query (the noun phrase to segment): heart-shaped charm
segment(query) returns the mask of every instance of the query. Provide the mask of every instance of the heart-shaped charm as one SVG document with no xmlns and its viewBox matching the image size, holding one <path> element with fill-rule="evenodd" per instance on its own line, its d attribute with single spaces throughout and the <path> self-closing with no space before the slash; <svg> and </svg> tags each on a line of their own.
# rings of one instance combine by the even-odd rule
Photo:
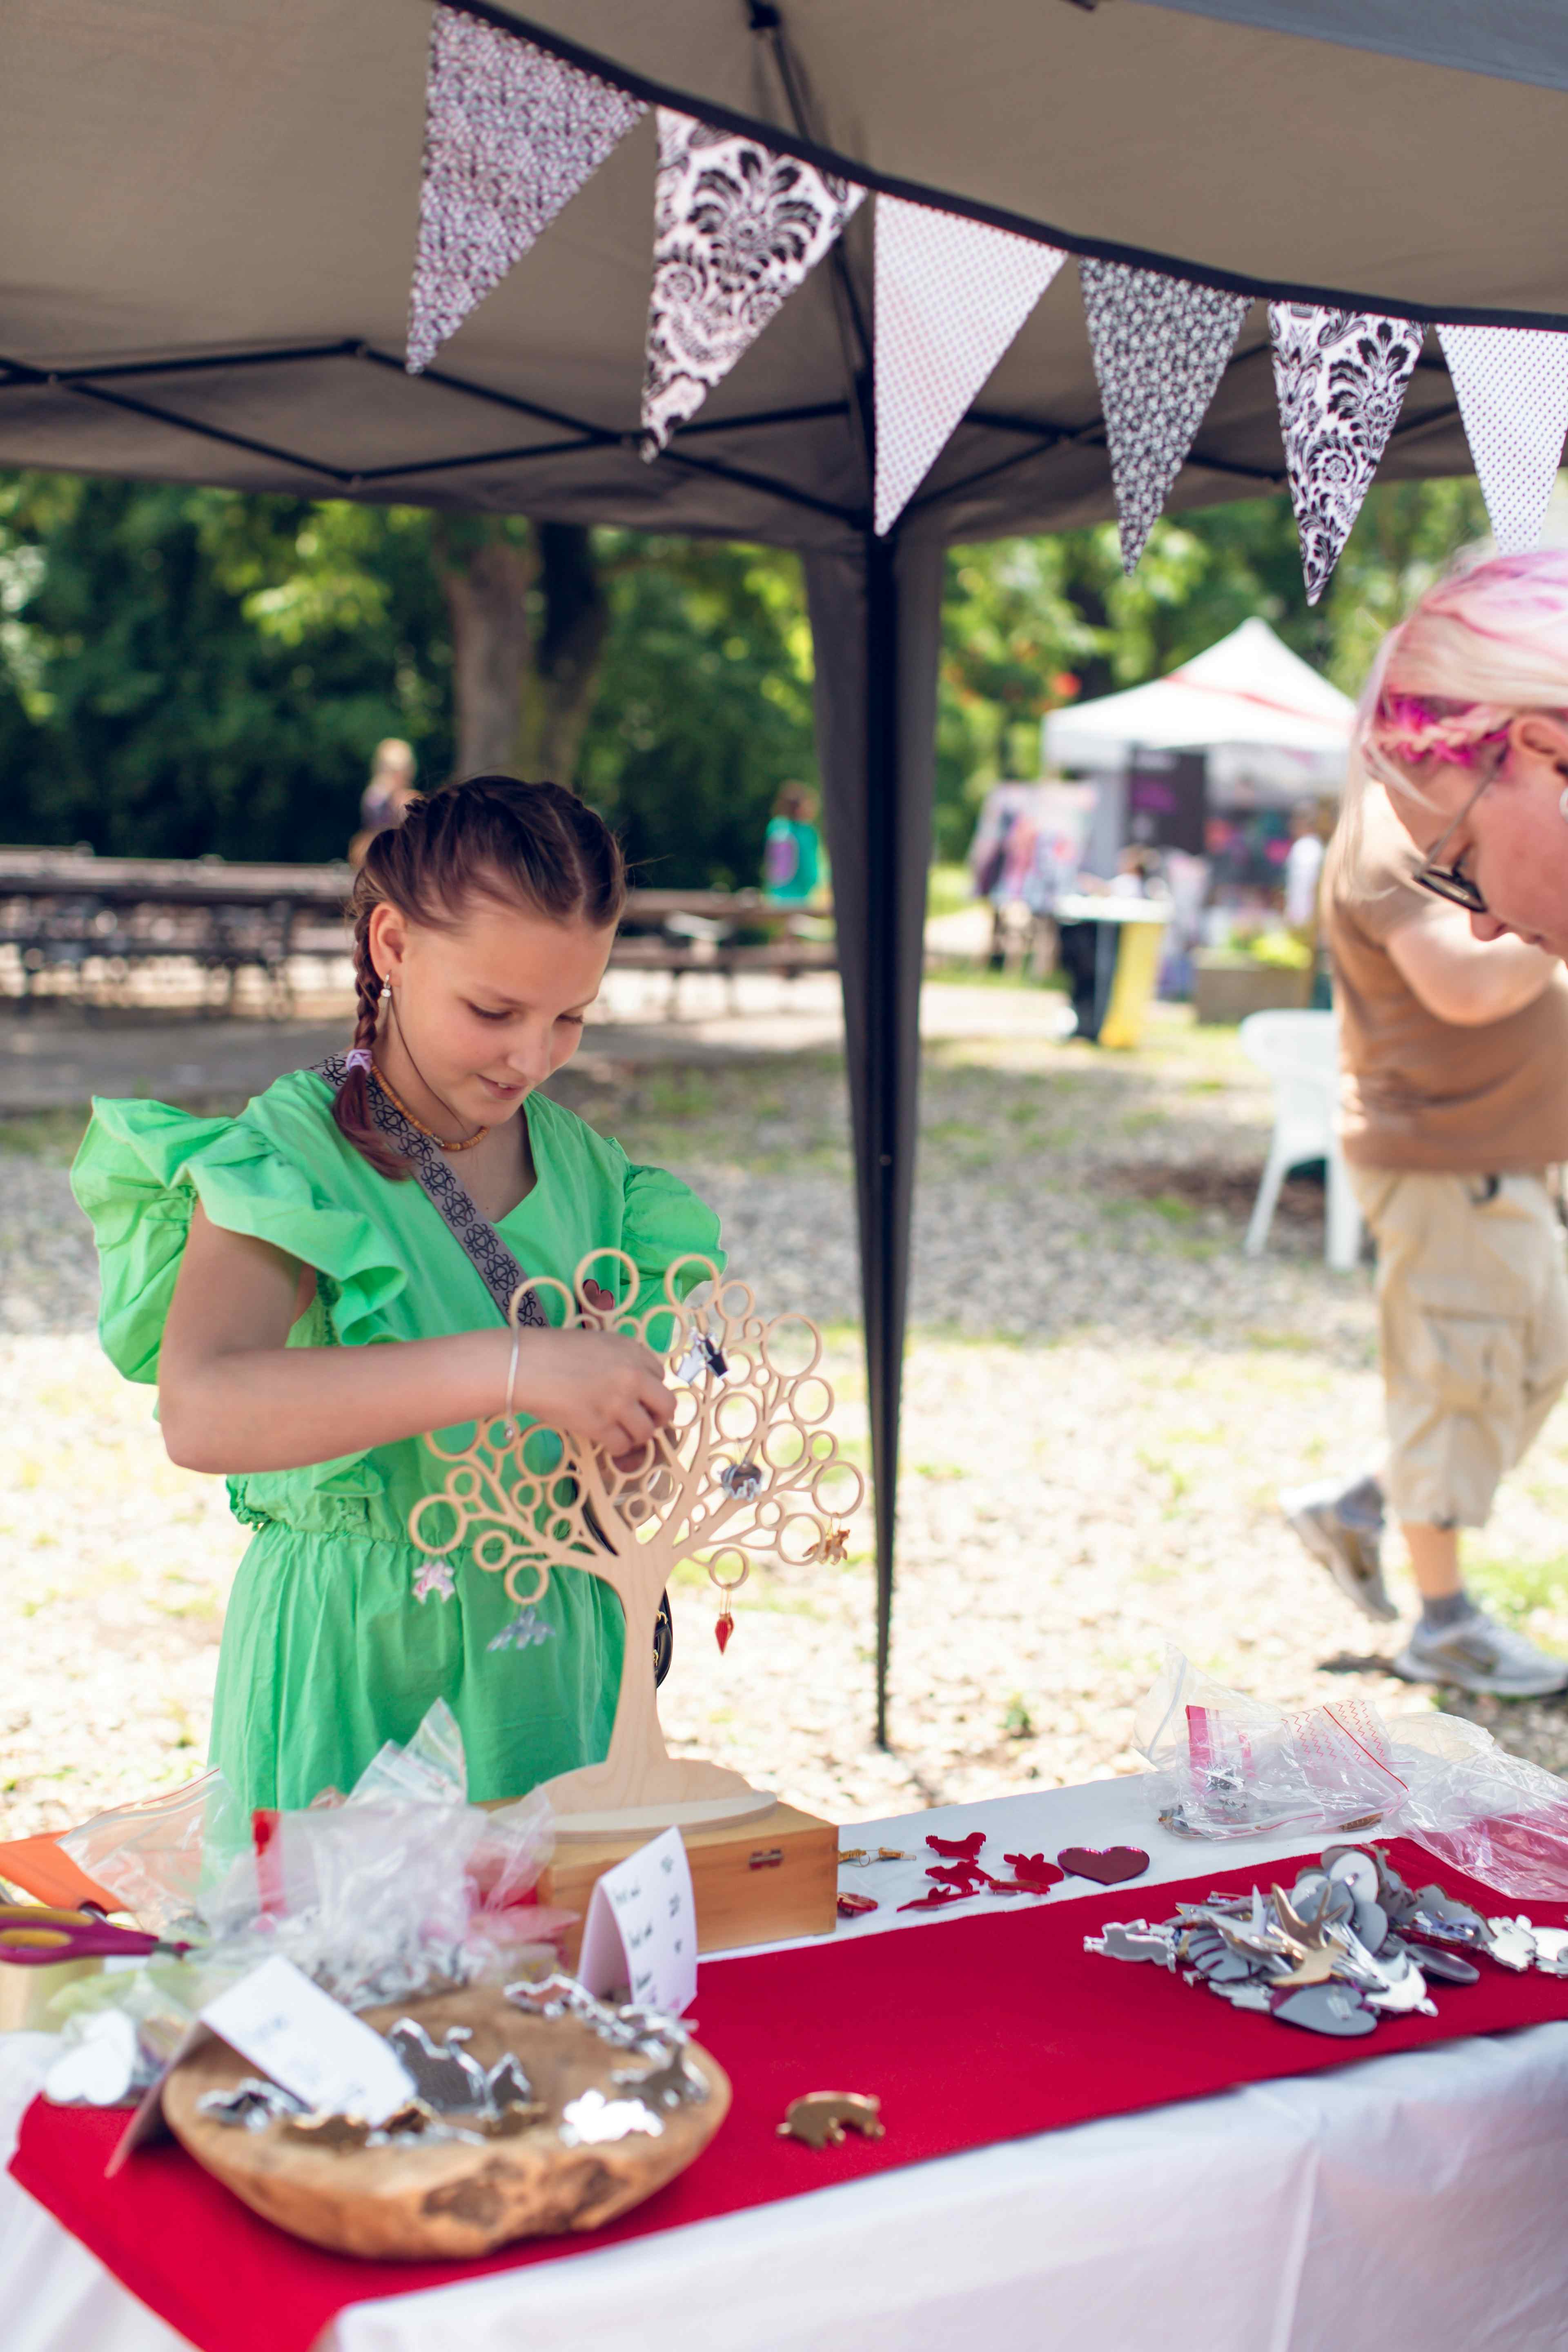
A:
<svg viewBox="0 0 1568 2352">
<path fill-rule="evenodd" d="M 1272 2017 L 1324 2034 L 1342 2038 L 1360 2038 L 1376 2030 L 1377 2018 L 1348 1986 L 1328 1982 L 1306 1986 L 1273 2000 Z"/>
<path fill-rule="evenodd" d="M 582 1284 L 582 1291 L 586 1304 L 596 1311 L 603 1312 L 614 1307 L 616 1302 L 613 1293 L 591 1278 L 584 1278 Z"/>
<path fill-rule="evenodd" d="M 928 1847 L 940 1855 L 948 1859 L 975 1861 L 986 1841 L 984 1832 L 975 1832 L 961 1840 L 947 1840 L 935 1835 L 928 1835 L 926 1841 Z"/>
<path fill-rule="evenodd" d="M 1144 1851 L 1128 1846 L 1116 1846 L 1101 1850 L 1069 1847 L 1059 1851 L 1056 1860 L 1063 1872 L 1083 1877 L 1106 1886 L 1121 1884 L 1142 1874 L 1149 1868 L 1149 1856 Z"/>
<path fill-rule="evenodd" d="M 56 2060 L 44 2079 L 44 2095 L 51 2103 L 106 2107 L 127 2102 L 137 2066 L 136 2032 L 130 2018 L 121 2010 L 103 2011 L 88 2019 L 82 2039 Z"/>
</svg>

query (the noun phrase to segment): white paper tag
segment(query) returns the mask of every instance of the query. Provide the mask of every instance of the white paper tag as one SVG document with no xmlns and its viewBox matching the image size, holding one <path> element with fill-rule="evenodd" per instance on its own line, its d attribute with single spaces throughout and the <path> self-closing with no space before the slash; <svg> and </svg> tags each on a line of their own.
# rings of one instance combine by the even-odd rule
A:
<svg viewBox="0 0 1568 2352">
<path fill-rule="evenodd" d="M 688 1855 L 679 1830 L 673 1827 L 605 1874 L 596 1881 L 591 1896 L 577 1971 L 581 1983 L 600 1997 L 628 1986 L 632 2000 L 679 2016 L 696 1997 L 697 1938 L 693 1893 Z"/>
<path fill-rule="evenodd" d="M 415 2084 L 388 2042 L 281 1957 L 272 1957 L 209 2003 L 200 2014 L 207 2026 L 267 2075 L 317 2111 L 352 2115 L 373 2124 L 380 2123 L 415 2095 Z"/>
</svg>

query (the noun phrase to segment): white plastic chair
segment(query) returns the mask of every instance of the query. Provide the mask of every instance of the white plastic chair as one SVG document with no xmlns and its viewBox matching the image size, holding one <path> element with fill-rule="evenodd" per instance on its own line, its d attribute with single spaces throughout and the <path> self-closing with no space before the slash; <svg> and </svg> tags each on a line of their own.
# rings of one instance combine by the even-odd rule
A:
<svg viewBox="0 0 1568 2352">
<path fill-rule="evenodd" d="M 1268 1155 L 1246 1238 L 1245 1252 L 1256 1257 L 1265 1249 L 1281 1184 L 1289 1169 L 1304 1161 L 1323 1159 L 1327 1168 L 1325 1260 L 1332 1270 L 1348 1271 L 1356 1265 L 1361 1250 L 1362 1221 L 1335 1131 L 1339 1074 L 1337 1021 L 1332 1012 L 1284 1010 L 1256 1013 L 1240 1023 L 1239 1038 L 1247 1055 L 1273 1079 L 1275 1093 L 1275 1125 Z"/>
</svg>

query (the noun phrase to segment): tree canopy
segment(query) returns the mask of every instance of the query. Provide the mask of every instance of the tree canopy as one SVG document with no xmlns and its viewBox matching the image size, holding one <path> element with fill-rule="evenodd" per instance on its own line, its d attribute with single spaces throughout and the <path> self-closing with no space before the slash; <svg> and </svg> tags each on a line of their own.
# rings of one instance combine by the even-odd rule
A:
<svg viewBox="0 0 1568 2352">
<path fill-rule="evenodd" d="M 100 853 L 317 860 L 342 853 L 375 742 L 394 734 L 413 743 L 426 783 L 445 778 L 458 755 L 453 612 L 481 559 L 521 609 L 522 677 L 513 758 L 554 762 L 620 829 L 636 868 L 649 883 L 735 887 L 756 879 L 766 820 L 782 782 L 814 780 L 811 642 L 798 562 L 777 551 L 607 531 L 538 531 L 522 520 L 443 519 L 420 510 L 28 473 L 0 477 L 0 834 L 17 843 L 90 842 Z M 1052 703 L 1159 676 L 1257 612 L 1347 691 L 1357 688 L 1379 635 L 1486 519 L 1474 481 L 1466 480 L 1373 488 L 1321 607 L 1306 607 L 1289 502 L 1279 496 L 1158 524 L 1136 574 L 1121 574 L 1114 527 L 955 550 L 950 557 L 939 714 L 938 853 L 962 855 L 986 782 L 1037 772 L 1039 719 Z"/>
</svg>

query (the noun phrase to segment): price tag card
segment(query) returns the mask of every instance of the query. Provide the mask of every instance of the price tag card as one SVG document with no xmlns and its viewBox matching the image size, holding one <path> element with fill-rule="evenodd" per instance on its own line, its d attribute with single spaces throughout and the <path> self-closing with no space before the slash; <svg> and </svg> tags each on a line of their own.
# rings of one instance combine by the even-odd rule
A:
<svg viewBox="0 0 1568 2352">
<path fill-rule="evenodd" d="M 267 2075 L 317 2111 L 350 2115 L 379 2124 L 415 2095 L 415 2084 L 388 2042 L 281 1957 L 272 1957 L 210 2002 L 200 2014 L 207 2026 Z"/>
<path fill-rule="evenodd" d="M 584 1932 L 577 1974 L 587 1990 L 602 1997 L 627 1989 L 632 2000 L 678 2016 L 696 1997 L 697 1938 L 693 1893 L 688 1855 L 679 1831 L 672 1828 L 603 1874 L 595 1885 Z"/>
</svg>

